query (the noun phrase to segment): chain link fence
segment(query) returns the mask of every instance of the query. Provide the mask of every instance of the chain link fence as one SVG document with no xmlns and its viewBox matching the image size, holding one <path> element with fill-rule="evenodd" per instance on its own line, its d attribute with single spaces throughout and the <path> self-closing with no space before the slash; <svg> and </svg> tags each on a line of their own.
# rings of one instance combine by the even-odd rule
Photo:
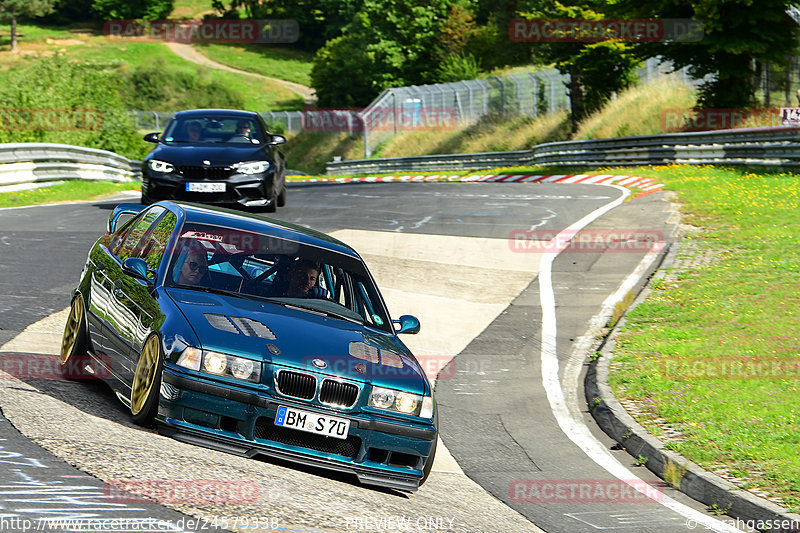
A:
<svg viewBox="0 0 800 533">
<path fill-rule="evenodd" d="M 311 109 L 303 111 L 280 111 L 260 113 L 273 131 L 295 133 L 305 130 L 349 133 L 355 135 L 364 135 L 365 157 L 369 157 L 379 145 L 386 142 L 400 131 L 416 129 L 437 129 L 473 124 L 487 115 L 516 116 L 537 116 L 569 108 L 568 77 L 553 69 L 548 69 L 451 83 L 388 88 L 364 109 Z M 640 68 L 638 74 L 642 83 L 648 83 L 669 74 L 687 85 L 696 86 L 699 82 L 688 75 L 685 69 L 673 73 L 670 65 L 652 57 Z M 161 131 L 172 113 L 144 111 L 133 111 L 137 126 L 141 130 Z"/>
</svg>

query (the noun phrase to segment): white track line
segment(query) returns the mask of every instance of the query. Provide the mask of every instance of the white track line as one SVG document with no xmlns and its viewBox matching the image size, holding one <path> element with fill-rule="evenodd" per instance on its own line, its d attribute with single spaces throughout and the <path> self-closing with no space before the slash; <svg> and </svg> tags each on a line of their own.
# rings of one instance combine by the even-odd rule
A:
<svg viewBox="0 0 800 533">
<path fill-rule="evenodd" d="M 647 484 L 618 461 L 610 453 L 591 433 L 584 423 L 572 416 L 568 407 L 559 377 L 559 363 L 557 353 L 557 331 L 555 298 L 552 282 L 552 264 L 560 252 L 567 247 L 571 238 L 580 230 L 607 212 L 621 204 L 630 193 L 628 189 L 615 185 L 607 185 L 623 192 L 621 197 L 595 210 L 563 230 L 548 244 L 547 249 L 557 246 L 556 251 L 543 254 L 539 274 L 540 303 L 542 311 L 541 331 L 542 337 L 541 347 L 542 380 L 552 412 L 564 434 L 574 443 L 586 453 L 588 457 L 611 474 L 645 496 L 652 499 L 654 494 L 658 495 L 654 501 L 685 517 L 688 523 L 704 526 L 708 530 L 720 532 L 739 532 L 740 530 L 697 511 L 665 495 L 658 489 Z M 622 285 L 627 285 L 630 280 L 626 280 Z M 631 276 L 639 274 L 635 271 Z"/>
</svg>

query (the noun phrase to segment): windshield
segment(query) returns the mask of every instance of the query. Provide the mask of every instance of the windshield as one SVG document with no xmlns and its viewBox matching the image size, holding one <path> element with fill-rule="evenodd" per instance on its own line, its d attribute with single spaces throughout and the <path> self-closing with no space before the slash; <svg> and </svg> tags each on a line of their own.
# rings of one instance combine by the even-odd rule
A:
<svg viewBox="0 0 800 533">
<path fill-rule="evenodd" d="M 333 251 L 261 234 L 232 229 L 196 224 L 186 224 L 182 229 L 168 267 L 165 285 L 250 298 L 257 298 L 279 305 L 289 306 L 367 325 L 386 331 L 392 331 L 389 317 L 377 288 L 362 261 L 356 258 Z"/>
<path fill-rule="evenodd" d="M 217 116 L 203 117 L 192 116 L 185 118 L 177 118 L 170 121 L 164 133 L 163 140 L 169 142 L 217 143 L 263 144 L 264 140 L 258 126 L 257 121 L 245 118 Z"/>
</svg>

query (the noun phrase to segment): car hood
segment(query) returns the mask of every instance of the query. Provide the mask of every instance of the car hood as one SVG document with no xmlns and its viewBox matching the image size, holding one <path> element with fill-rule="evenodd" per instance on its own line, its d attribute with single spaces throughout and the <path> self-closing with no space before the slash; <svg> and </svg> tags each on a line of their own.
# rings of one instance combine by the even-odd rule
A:
<svg viewBox="0 0 800 533">
<path fill-rule="evenodd" d="M 291 368 L 323 375 L 338 376 L 361 382 L 422 394 L 430 394 L 429 382 L 415 358 L 395 335 L 370 328 L 349 321 L 272 303 L 182 289 L 172 288 L 167 291 L 195 331 L 203 349 L 251 358 L 255 355 L 278 368 Z"/>
<path fill-rule="evenodd" d="M 265 145 L 254 145 L 242 143 L 196 144 L 180 143 L 182 144 L 159 144 L 147 158 L 148 160 L 153 158 L 181 166 L 190 165 L 202 166 L 204 161 L 209 161 L 208 166 L 225 166 L 244 161 L 271 160 L 269 156 Z"/>
</svg>

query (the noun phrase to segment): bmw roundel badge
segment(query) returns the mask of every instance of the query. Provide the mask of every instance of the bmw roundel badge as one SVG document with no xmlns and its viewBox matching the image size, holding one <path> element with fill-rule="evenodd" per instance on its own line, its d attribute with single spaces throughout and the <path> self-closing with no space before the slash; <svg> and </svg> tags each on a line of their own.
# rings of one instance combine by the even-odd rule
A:
<svg viewBox="0 0 800 533">
<path fill-rule="evenodd" d="M 312 360 L 312 363 L 316 368 L 323 369 L 327 367 L 327 363 L 321 359 L 317 358 L 316 358 Z"/>
</svg>

